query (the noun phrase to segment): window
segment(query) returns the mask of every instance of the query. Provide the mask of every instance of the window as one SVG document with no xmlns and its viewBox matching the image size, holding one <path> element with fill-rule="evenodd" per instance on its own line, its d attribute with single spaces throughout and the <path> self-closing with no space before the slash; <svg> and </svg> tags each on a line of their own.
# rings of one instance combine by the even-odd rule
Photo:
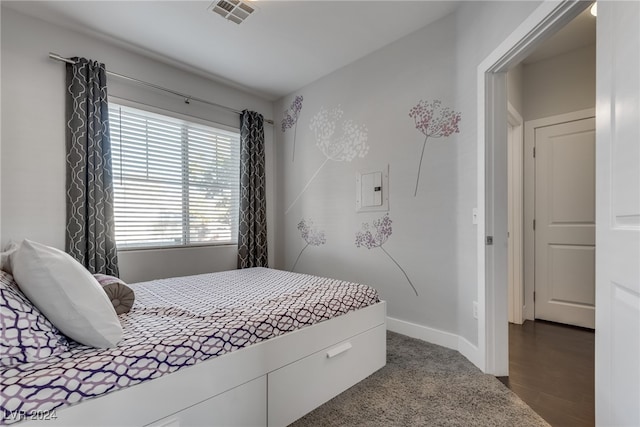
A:
<svg viewBox="0 0 640 427">
<path fill-rule="evenodd" d="M 239 134 L 200 124 L 111 103 L 109 109 L 115 201 L 114 205 L 116 242 L 119 249 L 236 243 L 239 199 Z"/>
</svg>

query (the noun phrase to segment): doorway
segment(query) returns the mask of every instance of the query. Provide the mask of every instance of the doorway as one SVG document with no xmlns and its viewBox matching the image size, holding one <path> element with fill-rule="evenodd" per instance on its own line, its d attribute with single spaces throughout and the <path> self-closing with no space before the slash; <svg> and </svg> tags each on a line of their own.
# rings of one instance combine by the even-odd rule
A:
<svg viewBox="0 0 640 427">
<path fill-rule="evenodd" d="M 595 19 L 586 9 L 508 73 L 507 179 L 508 183 L 509 377 L 500 379 L 540 415 L 553 425 L 593 426 L 594 422 L 594 384 L 595 268 L 595 79 Z M 579 33 L 584 46 L 565 40 Z M 516 130 L 520 111 L 525 117 L 523 129 Z M 558 45 L 566 45 L 566 51 L 558 51 Z M 566 326 L 581 326 L 589 329 Z"/>
<path fill-rule="evenodd" d="M 508 293 L 507 268 L 507 207 L 507 70 L 526 59 L 543 41 L 563 27 L 591 5 L 585 2 L 545 2 L 532 13 L 526 22 L 519 27 L 490 55 L 478 66 L 478 99 L 485 99 L 484 108 L 479 109 L 478 120 L 478 132 L 481 137 L 478 152 L 478 211 L 485 214 L 485 220 L 478 223 L 478 297 L 480 306 L 484 306 L 483 319 L 479 324 L 479 352 L 484 358 L 484 371 L 499 376 L 508 376 L 508 305 L 504 302 Z"/>
<path fill-rule="evenodd" d="M 640 130 L 637 120 L 640 104 L 636 96 L 640 73 L 636 43 L 640 34 L 640 5 L 635 2 L 603 3 L 598 15 L 597 105 L 596 200 L 598 250 L 596 256 L 598 314 L 596 320 L 598 335 L 596 342 L 596 400 L 598 424 L 639 425 L 640 415 L 637 404 L 640 397 L 638 361 L 640 354 L 639 326 L 640 322 L 640 271 L 636 260 L 640 258 L 640 201 L 637 184 L 640 171 L 639 163 L 629 160 L 639 155 L 637 142 Z M 478 226 L 478 295 L 481 307 L 478 331 L 480 351 L 485 372 L 500 375 L 508 371 L 507 359 L 506 256 L 506 230 L 505 220 L 507 207 L 500 194 L 506 193 L 503 184 L 506 175 L 500 154 L 506 149 L 505 71 L 525 57 L 527 50 L 581 12 L 589 4 L 565 1 L 559 4 L 544 2 L 494 51 L 478 66 L 478 94 L 480 101 L 478 111 L 478 211 L 487 217 Z"/>
<path fill-rule="evenodd" d="M 520 323 L 525 319 L 541 319 L 585 327 L 594 328 L 595 278 L 595 145 L 595 67 L 596 19 L 588 8 L 532 51 L 520 64 L 508 70 L 509 125 L 512 126 L 513 109 L 524 117 L 524 147 L 518 145 L 509 132 L 509 264 L 509 322 Z M 523 225 L 523 247 L 520 253 L 517 233 Z M 519 290 L 524 296 L 518 305 L 511 295 L 516 296 Z M 520 288 L 513 272 L 523 274 Z M 518 159 L 512 158 L 518 148 L 524 155 Z M 522 215 L 510 215 L 520 207 L 524 209 Z M 519 199 L 515 189 L 524 192 L 523 202 Z M 523 317 L 516 316 L 520 309 Z"/>
</svg>

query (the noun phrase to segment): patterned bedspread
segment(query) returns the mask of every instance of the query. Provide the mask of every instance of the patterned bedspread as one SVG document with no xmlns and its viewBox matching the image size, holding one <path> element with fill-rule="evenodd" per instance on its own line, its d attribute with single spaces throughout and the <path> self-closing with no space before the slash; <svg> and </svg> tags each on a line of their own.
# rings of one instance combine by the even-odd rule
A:
<svg viewBox="0 0 640 427">
<path fill-rule="evenodd" d="M 76 344 L 67 352 L 49 359 L 45 362 L 27 363 L 3 369 L 0 380 L 0 404 L 3 425 L 12 422 L 8 414 L 19 412 L 49 411 L 147 381 L 237 349 L 379 302 L 377 292 L 368 286 L 320 277 L 263 268 L 248 269 L 146 282 L 129 285 L 135 290 L 136 300 L 131 312 L 119 316 L 124 330 L 124 338 L 115 349 L 100 350 Z"/>
</svg>

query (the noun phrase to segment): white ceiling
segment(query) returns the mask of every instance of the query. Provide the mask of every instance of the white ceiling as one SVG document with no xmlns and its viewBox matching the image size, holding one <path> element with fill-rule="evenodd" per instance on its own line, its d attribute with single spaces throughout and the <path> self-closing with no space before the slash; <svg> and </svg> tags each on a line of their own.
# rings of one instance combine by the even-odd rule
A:
<svg viewBox="0 0 640 427">
<path fill-rule="evenodd" d="M 522 63 L 529 64 L 550 58 L 570 51 L 575 49 L 596 44 L 596 18 L 590 14 L 590 7 L 587 7 L 584 11 L 556 33 L 544 42 L 530 55 Z"/>
<path fill-rule="evenodd" d="M 5 6 L 42 19 L 86 33 L 123 42 L 136 49 L 144 49 L 154 56 L 164 58 L 174 64 L 178 62 L 193 71 L 218 79 L 234 83 L 268 99 L 273 100 L 290 93 L 320 78 L 453 12 L 460 2 L 455 1 L 255 1 L 256 11 L 239 26 L 207 10 L 212 1 L 47 1 L 1 2 Z"/>
</svg>

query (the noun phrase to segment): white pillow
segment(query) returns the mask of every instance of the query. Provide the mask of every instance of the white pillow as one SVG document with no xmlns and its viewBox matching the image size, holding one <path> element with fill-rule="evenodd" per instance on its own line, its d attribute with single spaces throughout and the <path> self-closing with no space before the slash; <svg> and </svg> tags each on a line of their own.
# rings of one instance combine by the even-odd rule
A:
<svg viewBox="0 0 640 427">
<path fill-rule="evenodd" d="M 65 252 L 25 239 L 12 257 L 14 279 L 22 291 L 39 310 L 64 334 L 81 344 L 101 348 L 114 347 L 122 337 L 123 331 L 112 303 L 95 278 L 78 262 Z"/>
</svg>

